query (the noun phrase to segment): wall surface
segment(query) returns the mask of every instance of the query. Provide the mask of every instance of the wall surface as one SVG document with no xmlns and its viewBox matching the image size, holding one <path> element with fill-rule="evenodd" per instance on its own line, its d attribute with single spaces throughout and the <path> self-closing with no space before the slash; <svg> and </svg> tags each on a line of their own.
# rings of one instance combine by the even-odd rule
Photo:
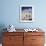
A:
<svg viewBox="0 0 46 46">
<path fill-rule="evenodd" d="M 46 7 L 45 3 L 46 5 L 46 0 L 0 0 L 0 26 L 4 27 L 5 26 L 10 25 L 8 24 L 12 24 L 17 28 L 28 28 L 31 27 L 29 28 L 34 27 L 39 27 L 39 25 L 42 27 L 46 28 Z M 20 5 L 33 5 L 34 7 L 34 11 L 35 21 L 30 23 L 24 23 L 20 22 L 19 18 L 20 14 Z"/>
</svg>

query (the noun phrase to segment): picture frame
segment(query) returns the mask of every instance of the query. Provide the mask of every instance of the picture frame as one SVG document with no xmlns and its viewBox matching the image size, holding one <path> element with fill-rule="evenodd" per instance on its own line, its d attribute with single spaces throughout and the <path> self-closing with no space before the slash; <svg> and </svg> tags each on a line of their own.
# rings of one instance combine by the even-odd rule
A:
<svg viewBox="0 0 46 46">
<path fill-rule="evenodd" d="M 32 5 L 20 5 L 20 22 L 33 22 L 34 20 L 34 6 Z"/>
</svg>

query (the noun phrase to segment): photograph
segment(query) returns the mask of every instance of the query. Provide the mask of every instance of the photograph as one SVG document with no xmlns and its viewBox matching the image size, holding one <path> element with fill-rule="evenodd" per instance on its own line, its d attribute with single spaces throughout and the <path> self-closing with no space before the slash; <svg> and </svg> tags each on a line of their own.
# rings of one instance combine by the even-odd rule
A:
<svg viewBox="0 0 46 46">
<path fill-rule="evenodd" d="M 20 10 L 20 21 L 23 22 L 32 22 L 33 20 L 33 7 L 30 5 L 21 5 Z"/>
</svg>

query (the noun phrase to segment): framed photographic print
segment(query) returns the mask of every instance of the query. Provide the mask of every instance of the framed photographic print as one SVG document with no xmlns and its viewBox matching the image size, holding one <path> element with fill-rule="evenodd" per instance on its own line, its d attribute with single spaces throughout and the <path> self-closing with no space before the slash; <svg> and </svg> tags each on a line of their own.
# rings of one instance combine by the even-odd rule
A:
<svg viewBox="0 0 46 46">
<path fill-rule="evenodd" d="M 20 8 L 20 22 L 30 22 L 34 21 L 34 7 L 31 5 L 21 5 Z"/>
</svg>

